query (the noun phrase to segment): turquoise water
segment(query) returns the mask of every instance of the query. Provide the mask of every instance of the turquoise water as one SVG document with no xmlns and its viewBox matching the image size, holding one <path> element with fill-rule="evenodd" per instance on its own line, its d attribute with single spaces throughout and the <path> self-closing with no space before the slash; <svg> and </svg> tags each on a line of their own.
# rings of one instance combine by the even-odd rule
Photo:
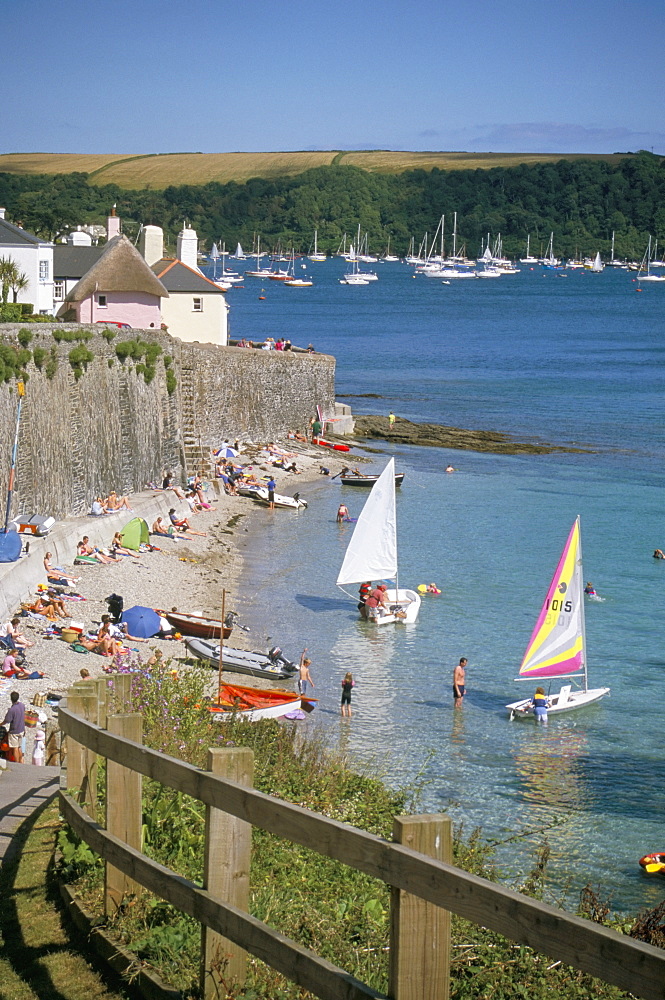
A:
<svg viewBox="0 0 665 1000">
<path fill-rule="evenodd" d="M 291 655 L 308 646 L 321 706 L 306 724 L 324 728 L 330 738 L 396 785 L 422 779 L 422 810 L 450 810 L 453 817 L 500 843 L 498 858 L 510 875 L 522 872 L 546 829 L 556 890 L 573 902 L 587 881 L 599 887 L 617 909 L 634 910 L 662 899 L 662 884 L 643 877 L 636 860 L 647 851 L 663 850 L 665 793 L 659 774 L 663 751 L 661 692 L 665 660 L 662 625 L 664 564 L 650 558 L 654 548 L 665 544 L 662 514 L 664 438 L 662 317 L 665 289 L 655 287 L 638 294 L 628 273 L 572 274 L 526 270 L 514 277 L 444 286 L 396 264 L 379 265 L 380 282 L 356 289 L 337 284 L 343 262 L 307 265 L 317 284 L 312 289 L 267 288 L 261 303 L 257 283 L 231 293 L 233 336 L 255 339 L 283 334 L 337 356 L 337 392 L 349 394 L 353 409 L 514 433 L 517 437 L 576 443 L 597 449 L 593 454 L 519 457 L 385 446 L 376 468 L 392 453 L 406 478 L 398 497 L 400 580 L 404 586 L 435 580 L 444 594 L 425 599 L 416 625 L 375 630 L 357 619 L 354 607 L 334 585 L 352 525 L 336 525 L 334 515 L 341 498 L 357 514 L 364 499 L 357 491 L 323 479 L 307 490 L 310 508 L 302 513 L 278 512 L 250 545 L 242 609 L 258 645 L 269 635 Z M 596 706 L 543 727 L 509 721 L 503 705 L 528 691 L 513 680 L 561 549 L 576 515 L 581 514 L 585 573 L 605 600 L 586 604 L 590 685 L 612 687 L 611 696 Z M 461 655 L 469 657 L 468 692 L 462 711 L 452 711 L 451 670 Z M 340 680 L 348 669 L 357 681 L 351 721 L 339 718 Z M 460 470 L 452 476 L 442 472 L 449 460 Z"/>
</svg>

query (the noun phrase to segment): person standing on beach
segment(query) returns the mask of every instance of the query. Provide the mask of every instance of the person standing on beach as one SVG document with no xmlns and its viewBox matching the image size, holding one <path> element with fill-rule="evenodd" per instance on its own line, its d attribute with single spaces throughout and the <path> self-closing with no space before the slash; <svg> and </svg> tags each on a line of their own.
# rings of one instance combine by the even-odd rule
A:
<svg viewBox="0 0 665 1000">
<path fill-rule="evenodd" d="M 465 680 L 465 672 L 467 664 L 467 658 L 463 657 L 459 659 L 459 664 L 454 668 L 453 682 L 454 707 L 458 708 L 462 707 L 463 699 L 466 693 Z"/>
<path fill-rule="evenodd" d="M 313 689 L 315 686 L 308 667 L 311 665 L 311 660 L 306 657 L 307 649 L 306 647 L 301 655 L 299 670 L 298 690 L 301 695 L 306 694 L 308 684 L 311 684 Z"/>
<path fill-rule="evenodd" d="M 389 427 L 392 429 L 394 426 L 396 418 L 394 412 L 390 411 L 389 416 Z"/>
<path fill-rule="evenodd" d="M 352 717 L 351 702 L 351 698 L 352 690 L 355 685 L 351 672 L 347 672 L 341 683 L 342 690 L 341 699 L 341 712 L 342 716 Z"/>
<path fill-rule="evenodd" d="M 11 705 L 6 714 L 3 720 L 2 725 L 8 726 L 8 742 L 13 761 L 19 763 L 23 762 L 22 742 L 25 735 L 25 706 L 19 699 L 19 694 L 16 690 L 10 693 Z"/>
<path fill-rule="evenodd" d="M 322 421 L 318 417 L 313 418 L 311 423 L 312 439 L 318 438 L 321 434 L 323 427 Z"/>
</svg>

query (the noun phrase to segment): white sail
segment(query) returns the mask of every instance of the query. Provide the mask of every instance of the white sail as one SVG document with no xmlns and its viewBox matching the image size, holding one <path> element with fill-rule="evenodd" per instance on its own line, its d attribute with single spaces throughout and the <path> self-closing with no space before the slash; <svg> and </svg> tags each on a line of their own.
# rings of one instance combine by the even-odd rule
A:
<svg viewBox="0 0 665 1000">
<path fill-rule="evenodd" d="M 355 526 L 336 584 L 340 586 L 380 579 L 395 579 L 397 574 L 396 512 L 395 505 L 395 459 L 391 459 L 372 489 Z"/>
</svg>

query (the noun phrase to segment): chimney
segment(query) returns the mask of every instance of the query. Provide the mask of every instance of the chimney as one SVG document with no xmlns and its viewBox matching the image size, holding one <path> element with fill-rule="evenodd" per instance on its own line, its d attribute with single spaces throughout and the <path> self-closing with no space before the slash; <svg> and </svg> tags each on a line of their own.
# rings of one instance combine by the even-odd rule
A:
<svg viewBox="0 0 665 1000">
<path fill-rule="evenodd" d="M 183 230 L 179 233 L 177 241 L 177 259 L 188 266 L 194 269 L 198 269 L 198 240 L 196 231 L 184 224 Z"/>
<path fill-rule="evenodd" d="M 160 227 L 152 225 L 148 225 L 142 227 L 139 239 L 139 250 L 149 266 L 151 266 L 162 259 L 164 255 L 163 238 L 163 232 Z"/>
<path fill-rule="evenodd" d="M 112 207 L 111 212 L 107 220 L 107 240 L 109 240 L 120 234 L 120 220 L 116 215 L 116 207 L 115 203 Z"/>
</svg>

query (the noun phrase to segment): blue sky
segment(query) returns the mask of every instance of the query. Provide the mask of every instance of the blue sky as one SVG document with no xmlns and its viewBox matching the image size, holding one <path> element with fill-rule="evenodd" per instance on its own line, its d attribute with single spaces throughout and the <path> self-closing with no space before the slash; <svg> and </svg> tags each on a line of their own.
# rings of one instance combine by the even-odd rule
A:
<svg viewBox="0 0 665 1000">
<path fill-rule="evenodd" d="M 212 152 L 366 148 L 538 152 L 610 152 L 647 148 L 665 154 L 664 76 L 665 3 L 648 0 L 481 0 L 477 2 L 414 0 L 143 0 L 5 0 L 0 7 L 2 31 L 0 78 L 2 98 L 0 152 L 142 153 L 184 151 Z"/>
</svg>

